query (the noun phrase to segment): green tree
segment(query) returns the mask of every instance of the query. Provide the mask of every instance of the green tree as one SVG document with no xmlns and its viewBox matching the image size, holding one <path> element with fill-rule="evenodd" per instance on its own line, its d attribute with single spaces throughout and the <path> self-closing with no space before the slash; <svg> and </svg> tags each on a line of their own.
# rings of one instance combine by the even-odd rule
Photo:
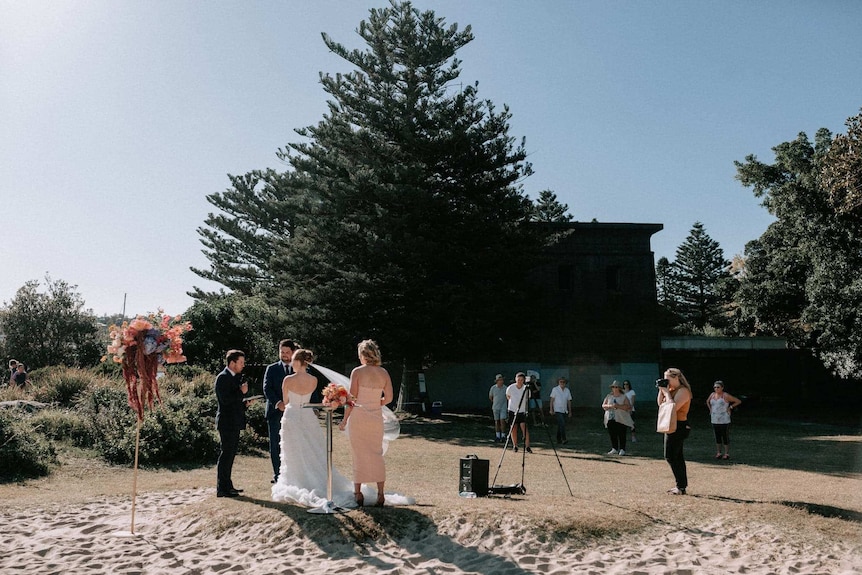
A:
<svg viewBox="0 0 862 575">
<path fill-rule="evenodd" d="M 701 222 L 695 222 L 685 241 L 677 248 L 675 260 L 671 263 L 660 260 L 656 271 L 660 303 L 680 316 L 683 322 L 702 332 L 707 326 L 718 327 L 725 325 L 724 310 L 726 299 L 723 295 L 723 283 L 730 277 L 729 270 L 730 262 L 724 258 L 724 254 L 719 244 L 707 234 Z"/>
<path fill-rule="evenodd" d="M 675 301 L 673 297 L 674 290 L 674 277 L 671 263 L 667 257 L 662 257 L 657 261 L 655 270 L 656 276 L 657 300 L 659 304 L 668 310 L 675 313 L 676 309 Z"/>
<path fill-rule="evenodd" d="M 84 310 L 84 301 L 76 291 L 77 286 L 71 286 L 63 280 L 54 280 L 46 276 L 46 292 L 39 292 L 40 282 L 36 280 L 27 281 L 17 292 L 15 296 L 0 312 L 0 330 L 5 336 L 5 350 L 8 355 L 22 361 L 31 369 L 52 365 L 83 366 L 97 365 L 105 348 L 97 337 L 96 319 L 91 310 Z"/>
<path fill-rule="evenodd" d="M 568 213 L 568 205 L 559 202 L 555 193 L 550 190 L 542 190 L 534 205 L 532 217 L 533 221 L 546 222 L 570 222 L 574 217 Z"/>
<path fill-rule="evenodd" d="M 415 10 L 410 3 L 392 2 L 389 8 L 371 10 L 369 20 L 361 22 L 357 31 L 367 48 L 351 50 L 323 34 L 324 45 L 355 68 L 348 74 L 321 74 L 322 89 L 330 96 L 328 114 L 317 124 L 296 131 L 304 139 L 279 152 L 292 171 L 280 176 L 254 173 L 234 181 L 234 189 L 209 200 L 228 215 L 210 217 L 207 223 L 217 231 L 201 230 L 212 268 L 205 276 L 259 301 L 280 314 L 276 326 L 289 326 L 292 336 L 315 346 L 315 351 L 352 360 L 356 340 L 375 336 L 391 358 L 406 358 L 414 366 L 429 356 L 498 350 L 498 342 L 524 328 L 513 320 L 529 301 L 523 273 L 544 238 L 526 226 L 534 210 L 519 183 L 531 173 L 523 141 L 518 146 L 508 133 L 511 114 L 506 106 L 499 113 L 490 101 L 479 99 L 475 84 L 459 88 L 460 64 L 455 53 L 473 39 L 469 26 L 462 30 L 432 13 Z M 275 212 L 281 220 L 277 227 L 265 221 Z"/>
<path fill-rule="evenodd" d="M 183 348 L 189 364 L 202 367 L 212 372 L 219 372 L 224 366 L 225 352 L 231 349 L 242 349 L 246 354 L 246 360 L 249 364 L 266 362 L 272 358 L 279 335 L 271 333 L 273 319 L 278 317 L 276 311 L 261 303 L 259 298 L 233 293 L 231 294 L 212 294 L 195 302 L 183 315 L 184 319 L 191 322 L 194 329 L 185 336 Z"/>
<path fill-rule="evenodd" d="M 848 129 L 846 134 L 840 134 L 836 135 L 829 148 L 821 169 L 823 185 L 829 195 L 830 203 L 837 212 L 862 218 L 862 113 L 848 119 L 846 123 Z"/>
<path fill-rule="evenodd" d="M 859 278 L 862 271 L 862 232 L 850 188 L 836 192 L 834 183 L 842 178 L 834 176 L 847 166 L 846 146 L 841 153 L 831 153 L 832 137 L 828 130 L 822 129 L 816 133 L 814 145 L 803 132 L 794 140 L 774 147 L 775 163 L 766 165 L 750 154 L 744 163 L 737 162 L 737 178 L 745 185 L 751 187 L 764 206 L 776 219 L 760 238 L 746 245 L 746 272 L 741 282 L 738 297 L 742 312 L 750 317 L 757 332 L 787 337 L 794 346 L 809 348 L 837 375 L 850 378 L 862 378 L 862 283 Z"/>
</svg>

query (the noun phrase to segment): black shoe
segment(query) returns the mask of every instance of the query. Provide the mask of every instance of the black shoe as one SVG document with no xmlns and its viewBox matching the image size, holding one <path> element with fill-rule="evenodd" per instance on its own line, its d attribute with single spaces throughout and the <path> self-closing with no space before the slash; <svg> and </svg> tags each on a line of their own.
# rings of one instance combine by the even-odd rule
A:
<svg viewBox="0 0 862 575">
<path fill-rule="evenodd" d="M 516 444 L 513 449 L 514 449 L 514 452 L 518 452 L 518 447 Z"/>
<path fill-rule="evenodd" d="M 533 452 L 529 446 L 525 448 L 527 453 L 533 453 Z"/>
<path fill-rule="evenodd" d="M 276 478 L 272 478 L 270 483 L 273 484 L 274 484 L 278 481 L 277 480 Z"/>
<path fill-rule="evenodd" d="M 229 490 L 230 492 L 235 494 L 236 495 L 242 494 L 244 490 L 240 489 L 233 488 Z"/>
<path fill-rule="evenodd" d="M 231 497 L 231 498 L 240 496 L 239 495 L 239 493 L 235 491 L 221 491 L 217 492 L 217 497 Z"/>
</svg>

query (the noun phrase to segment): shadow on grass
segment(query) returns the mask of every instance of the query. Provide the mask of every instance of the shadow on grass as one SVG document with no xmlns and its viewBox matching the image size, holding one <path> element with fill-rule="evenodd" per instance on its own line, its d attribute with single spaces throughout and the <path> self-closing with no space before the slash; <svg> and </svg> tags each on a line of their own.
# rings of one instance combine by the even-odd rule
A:
<svg viewBox="0 0 862 575">
<path fill-rule="evenodd" d="M 842 477 L 849 477 L 862 473 L 862 432 L 859 428 L 798 421 L 745 417 L 736 418 L 731 428 L 731 460 L 714 460 L 716 448 L 712 427 L 705 413 L 688 418 L 693 430 L 685 444 L 686 460 L 720 468 L 740 464 L 751 466 L 805 471 Z M 503 448 L 494 442 L 493 422 L 489 416 L 473 414 L 447 414 L 429 419 L 418 417 L 402 420 L 402 434 L 406 437 L 412 436 L 456 446 Z M 568 429 L 568 444 L 553 446 L 551 436 L 556 429 L 546 422 L 547 427 L 530 425 L 531 443 L 537 456 L 553 455 L 552 447 L 556 447 L 559 457 L 570 459 L 596 459 L 609 449 L 608 435 L 602 425 L 599 410 L 577 412 Z M 655 410 L 644 409 L 637 412 L 638 443 L 629 443 L 627 450 L 634 459 L 600 458 L 604 461 L 619 463 L 632 461 L 636 463 L 638 457 L 663 460 L 663 436 L 654 432 Z"/>
<path fill-rule="evenodd" d="M 463 572 L 475 572 L 477 564 L 486 572 L 513 575 L 525 575 L 531 573 L 509 559 L 460 544 L 449 536 L 441 534 L 437 525 L 426 515 L 407 507 L 366 508 L 328 515 L 309 514 L 306 507 L 240 496 L 238 500 L 281 512 L 295 522 L 305 535 L 333 560 L 351 560 L 365 563 L 376 572 L 398 572 L 405 563 L 413 568 L 426 563 L 428 572 L 435 572 L 434 563 L 455 567 Z M 376 553 L 370 548 L 390 543 L 404 551 L 399 557 L 389 553 Z"/>
<path fill-rule="evenodd" d="M 803 510 L 810 514 L 828 518 L 835 518 L 858 523 L 862 523 L 862 512 L 833 506 L 806 502 L 782 500 L 772 501 L 767 501 L 749 500 L 729 497 L 710 495 L 693 495 L 691 497 L 745 504 L 775 504 L 797 509 Z"/>
</svg>

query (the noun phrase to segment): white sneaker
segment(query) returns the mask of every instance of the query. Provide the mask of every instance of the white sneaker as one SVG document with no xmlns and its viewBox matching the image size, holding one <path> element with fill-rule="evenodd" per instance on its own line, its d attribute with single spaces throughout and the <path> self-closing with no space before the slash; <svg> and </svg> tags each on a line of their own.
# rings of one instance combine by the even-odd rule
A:
<svg viewBox="0 0 862 575">
<path fill-rule="evenodd" d="M 607 455 L 614 455 L 618 454 L 618 451 L 615 449 L 611 449 L 608 453 L 607 451 Z"/>
<path fill-rule="evenodd" d="M 621 449 L 618 454 L 621 456 L 625 456 L 626 454 L 625 450 L 623 450 Z"/>
</svg>

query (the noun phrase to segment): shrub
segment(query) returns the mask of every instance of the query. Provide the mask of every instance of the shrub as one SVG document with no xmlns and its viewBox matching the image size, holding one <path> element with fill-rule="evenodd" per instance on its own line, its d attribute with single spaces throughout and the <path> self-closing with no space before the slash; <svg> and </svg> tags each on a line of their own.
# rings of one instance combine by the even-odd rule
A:
<svg viewBox="0 0 862 575">
<path fill-rule="evenodd" d="M 30 378 L 33 385 L 33 395 L 36 400 L 47 403 L 54 403 L 66 407 L 72 406 L 75 400 L 88 388 L 99 383 L 102 378 L 93 374 L 90 370 L 62 367 L 51 367 L 35 370 Z"/>
<path fill-rule="evenodd" d="M 214 418 L 216 407 L 216 400 L 214 390 L 214 376 L 204 372 L 193 376 L 189 378 L 171 373 L 168 374 L 159 380 L 160 390 L 175 394 L 184 395 L 188 395 L 200 398 L 211 400 L 212 404 L 212 414 Z"/>
<path fill-rule="evenodd" d="M 127 393 L 122 383 L 114 385 L 101 385 L 89 389 L 77 400 L 75 410 L 84 419 L 87 432 L 94 448 L 104 459 L 112 463 L 128 463 L 133 461 L 135 433 L 135 414 L 128 405 Z"/>
<path fill-rule="evenodd" d="M 30 399 L 28 393 L 15 386 L 7 386 L 5 387 L 0 387 L 0 401 L 13 401 Z"/>
<path fill-rule="evenodd" d="M 89 447 L 92 443 L 89 427 L 84 417 L 78 412 L 66 409 L 46 409 L 32 415 L 30 419 L 35 428 L 50 440 L 55 441 L 69 441 L 80 447 Z"/>
<path fill-rule="evenodd" d="M 156 465 L 179 463 L 212 463 L 218 452 L 218 444 L 209 400 L 185 395 L 174 395 L 164 389 L 162 395 L 164 403 L 147 412 L 142 424 L 139 449 L 139 464 Z M 88 422 L 88 428 L 95 448 L 109 463 L 128 464 L 134 461 L 136 419 L 133 411 L 129 408 L 125 389 L 106 387 L 99 387 L 92 390 L 78 402 L 78 409 Z"/>
<path fill-rule="evenodd" d="M 45 436 L 37 432 L 30 418 L 16 410 L 8 409 L 1 409 L 0 414 L 0 480 L 6 481 L 43 476 L 49 474 L 51 466 L 57 463 L 55 451 Z"/>
<path fill-rule="evenodd" d="M 122 368 L 120 364 L 114 361 L 106 360 L 101 362 L 94 367 L 90 368 L 93 374 L 110 379 L 122 379 Z"/>
<path fill-rule="evenodd" d="M 215 375 L 211 373 L 202 367 L 185 364 L 169 364 L 165 366 L 165 373 L 170 376 L 176 376 L 186 380 L 193 380 L 200 376 L 204 376 L 208 380 L 211 388 L 214 382 Z"/>
<path fill-rule="evenodd" d="M 211 463 L 215 461 L 219 449 L 213 421 L 208 415 L 208 401 L 193 396 L 173 395 L 167 399 L 163 405 L 147 414 L 142 425 L 139 458 L 140 463 L 154 465 L 176 463 Z"/>
<path fill-rule="evenodd" d="M 265 416 L 265 404 L 263 400 L 257 400 L 246 410 L 247 428 L 256 434 L 265 438 L 268 438 L 268 425 Z"/>
</svg>

